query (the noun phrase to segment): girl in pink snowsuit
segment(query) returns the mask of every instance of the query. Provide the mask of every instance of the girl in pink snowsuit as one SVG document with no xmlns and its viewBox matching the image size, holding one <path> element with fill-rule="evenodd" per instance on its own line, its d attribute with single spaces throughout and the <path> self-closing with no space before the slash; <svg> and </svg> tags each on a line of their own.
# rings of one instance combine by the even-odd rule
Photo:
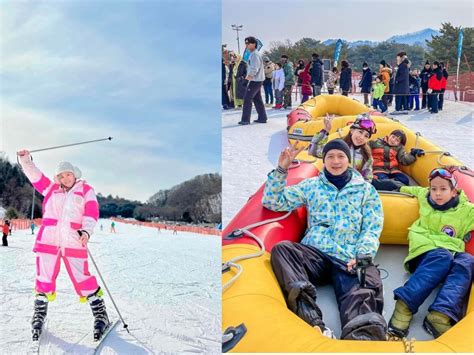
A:
<svg viewBox="0 0 474 355">
<path fill-rule="evenodd" d="M 43 217 L 41 226 L 37 235 L 33 250 L 36 254 L 35 290 L 37 295 L 35 303 L 35 314 L 33 318 L 33 334 L 37 328 L 40 335 L 47 309 L 47 302 L 55 299 L 56 287 L 56 281 L 60 268 L 60 263 L 62 259 L 76 292 L 82 300 L 88 300 L 91 305 L 94 316 L 98 319 L 94 307 L 94 303 L 100 303 L 101 320 L 105 328 L 109 323 L 103 302 L 101 290 L 95 277 L 90 274 L 88 260 L 87 243 L 93 231 L 99 217 L 99 208 L 95 193 L 92 187 L 83 180 L 79 180 L 82 174 L 78 168 L 67 162 L 59 163 L 53 181 L 46 177 L 34 164 L 28 151 L 22 150 L 17 153 L 24 172 L 36 190 L 44 196 L 43 205 Z M 40 304 L 39 314 L 37 311 L 38 300 Z"/>
</svg>

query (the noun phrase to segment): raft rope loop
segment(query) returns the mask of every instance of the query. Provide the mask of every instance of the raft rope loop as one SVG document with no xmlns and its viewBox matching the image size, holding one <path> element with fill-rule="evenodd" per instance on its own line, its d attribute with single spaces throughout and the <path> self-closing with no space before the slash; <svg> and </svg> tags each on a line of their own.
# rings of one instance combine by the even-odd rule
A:
<svg viewBox="0 0 474 355">
<path fill-rule="evenodd" d="M 237 274 L 234 276 L 226 283 L 221 287 L 223 292 L 235 282 L 239 278 L 243 271 L 243 267 L 236 262 L 253 258 L 259 257 L 263 255 L 265 251 L 265 247 L 263 242 L 260 238 L 249 230 L 266 224 L 275 222 L 280 221 L 287 218 L 293 211 L 288 211 L 285 215 L 278 217 L 258 222 L 238 229 L 233 232 L 234 235 L 246 235 L 252 238 L 258 243 L 260 247 L 260 251 L 254 253 L 238 256 L 222 264 L 222 271 L 227 271 L 228 269 L 233 267 L 237 269 Z"/>
</svg>

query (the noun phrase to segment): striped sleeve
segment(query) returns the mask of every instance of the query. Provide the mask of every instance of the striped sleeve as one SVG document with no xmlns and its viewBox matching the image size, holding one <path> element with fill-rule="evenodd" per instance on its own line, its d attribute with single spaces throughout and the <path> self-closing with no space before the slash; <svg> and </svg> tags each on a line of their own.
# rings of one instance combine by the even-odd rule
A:
<svg viewBox="0 0 474 355">
<path fill-rule="evenodd" d="M 85 203 L 84 208 L 84 212 L 82 220 L 82 228 L 90 234 L 88 235 L 92 235 L 94 228 L 97 223 L 99 216 L 99 207 L 97 199 L 94 191 L 92 187 L 84 183 L 84 197 Z"/>
<path fill-rule="evenodd" d="M 41 172 L 30 158 L 30 156 L 22 156 L 19 160 L 22 168 L 25 174 L 36 190 L 44 196 L 46 195 L 49 189 L 55 184 Z"/>
</svg>

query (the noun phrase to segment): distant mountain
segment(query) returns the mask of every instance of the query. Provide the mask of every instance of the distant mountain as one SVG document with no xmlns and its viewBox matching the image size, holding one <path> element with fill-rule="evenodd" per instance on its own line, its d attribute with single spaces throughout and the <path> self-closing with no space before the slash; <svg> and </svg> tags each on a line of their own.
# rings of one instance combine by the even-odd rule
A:
<svg viewBox="0 0 474 355">
<path fill-rule="evenodd" d="M 432 36 L 439 35 L 439 32 L 430 28 L 427 28 L 416 32 L 392 36 L 384 41 L 391 42 L 413 45 L 419 45 L 426 48 L 426 44 L 425 40 L 431 40 Z M 366 40 L 361 40 L 350 42 L 343 39 L 343 43 L 348 44 L 348 48 L 353 48 L 358 47 L 363 45 L 374 46 L 381 42 Z M 325 45 L 331 45 L 335 43 L 338 39 L 328 39 L 322 42 Z"/>
<path fill-rule="evenodd" d="M 425 40 L 431 40 L 432 36 L 439 35 L 439 32 L 430 28 L 427 28 L 420 31 L 409 33 L 402 35 L 396 35 L 391 37 L 386 41 L 413 45 L 417 45 L 426 46 Z"/>
<path fill-rule="evenodd" d="M 154 206 L 158 214 L 163 217 L 177 220 L 179 219 L 191 221 L 202 221 L 218 223 L 221 219 L 221 189 L 222 179 L 219 174 L 206 174 L 197 176 L 192 179 L 175 186 L 168 190 L 162 190 L 153 195 L 148 201 L 149 205 Z"/>
<path fill-rule="evenodd" d="M 377 42 L 366 40 L 360 40 L 352 42 L 351 42 L 344 40 L 343 39 L 343 43 L 348 45 L 349 48 L 352 48 L 357 47 L 363 45 L 375 46 L 377 43 Z M 337 39 L 329 39 L 322 42 L 325 45 L 331 45 L 336 43 L 337 41 Z"/>
</svg>

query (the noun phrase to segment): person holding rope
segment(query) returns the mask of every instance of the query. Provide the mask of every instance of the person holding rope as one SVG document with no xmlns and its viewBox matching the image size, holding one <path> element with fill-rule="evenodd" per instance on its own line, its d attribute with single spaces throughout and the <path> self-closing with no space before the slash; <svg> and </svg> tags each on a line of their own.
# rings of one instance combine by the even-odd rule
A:
<svg viewBox="0 0 474 355">
<path fill-rule="evenodd" d="M 33 250 L 36 254 L 35 293 L 34 310 L 32 325 L 33 340 L 38 340 L 47 314 L 48 303 L 56 298 L 56 279 L 59 273 L 61 258 L 64 263 L 75 290 L 81 301 L 89 303 L 94 317 L 94 340 L 99 340 L 110 325 L 103 298 L 103 293 L 95 277 L 89 273 L 87 244 L 99 217 L 99 208 L 96 196 L 92 187 L 81 179 L 81 171 L 69 162 L 58 163 L 53 180 L 46 177 L 35 165 L 28 150 L 21 150 L 17 152 L 19 162 L 25 174 L 36 190 L 44 196 L 43 207 L 43 220 Z"/>
<path fill-rule="evenodd" d="M 286 187 L 287 171 L 297 154 L 303 150 L 303 146 L 298 148 L 298 142 L 282 151 L 278 161 L 278 167 L 269 174 L 264 190 L 262 202 L 263 206 L 273 211 L 290 211 L 302 206 L 306 206 L 308 213 L 308 226 L 304 237 L 300 243 L 284 241 L 275 245 L 271 251 L 271 265 L 283 293 L 289 309 L 324 335 L 330 337 L 334 337 L 331 330 L 325 326 L 322 313 L 316 302 L 317 289 L 316 284 L 333 284 L 339 308 L 342 330 L 341 339 L 352 340 L 385 340 L 387 325 L 382 315 L 383 305 L 383 288 L 379 270 L 371 262 L 367 265 L 365 285 L 360 284 L 355 268 L 362 255 L 370 260 L 375 257 L 379 246 L 379 239 L 383 224 L 383 213 L 380 198 L 372 185 L 366 182 L 359 172 L 351 167 L 351 151 L 346 142 L 341 139 L 335 139 L 324 145 L 323 153 L 324 168 L 318 176 L 306 179 L 296 185 Z"/>
</svg>

